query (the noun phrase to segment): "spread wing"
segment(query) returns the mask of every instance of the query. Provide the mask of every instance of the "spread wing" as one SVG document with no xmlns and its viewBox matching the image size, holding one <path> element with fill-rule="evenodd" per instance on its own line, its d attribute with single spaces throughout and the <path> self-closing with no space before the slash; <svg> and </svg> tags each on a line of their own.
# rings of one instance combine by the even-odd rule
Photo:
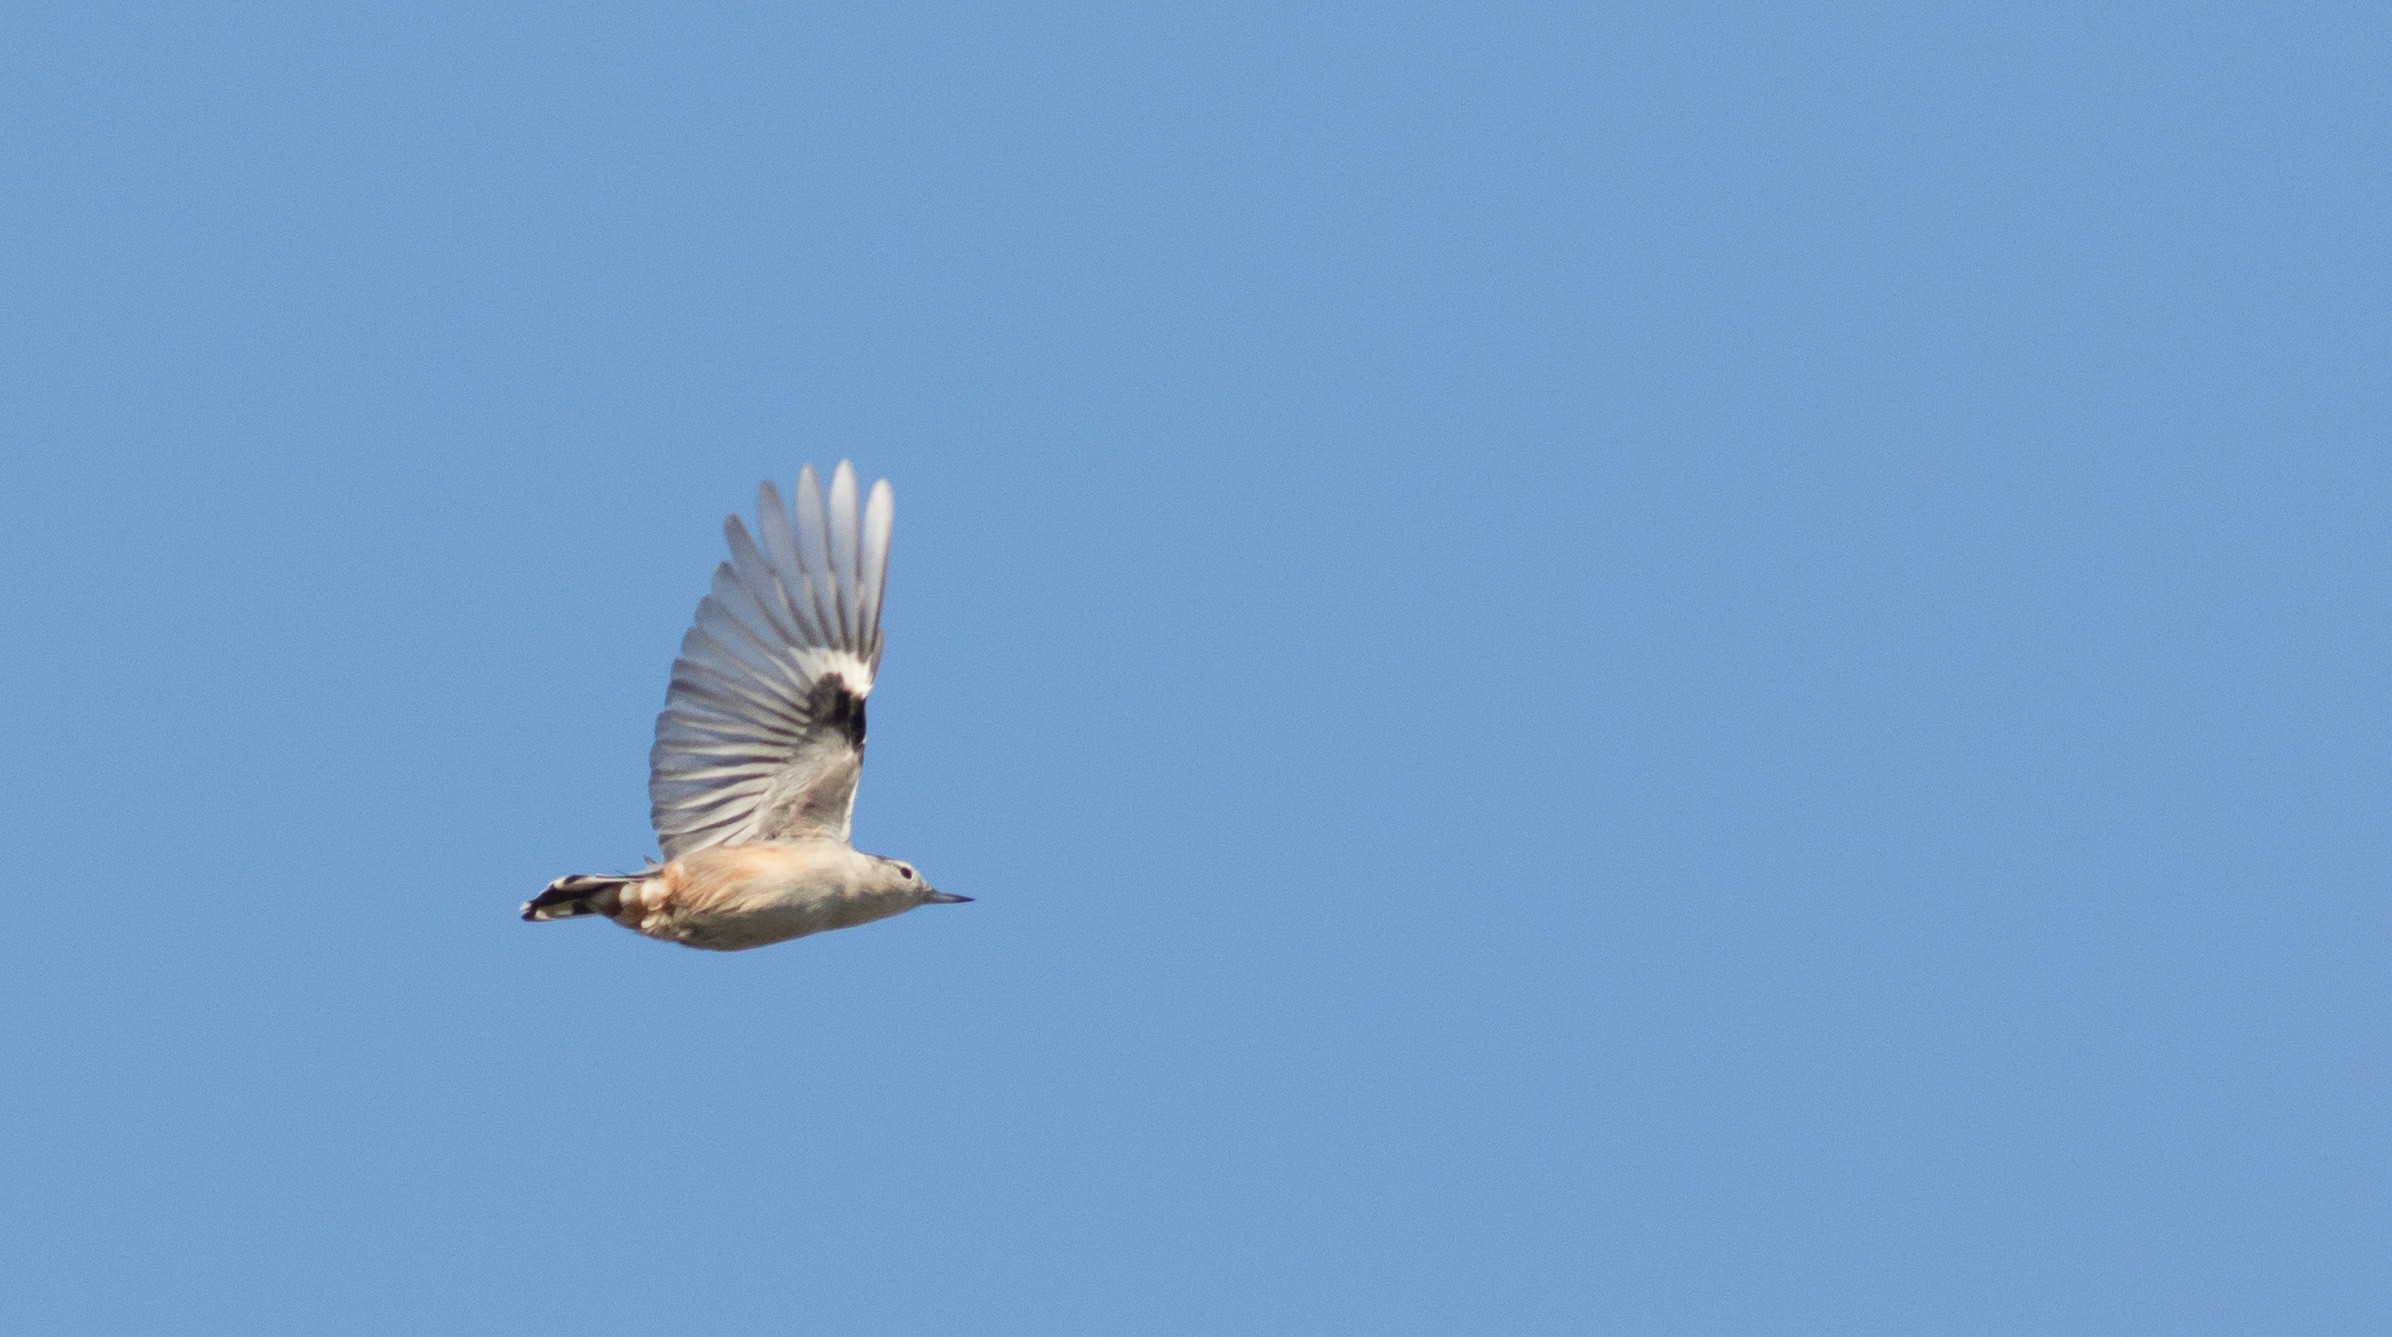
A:
<svg viewBox="0 0 2392 1337">
<path fill-rule="evenodd" d="M 667 860 L 715 845 L 773 839 L 847 838 L 865 739 L 865 705 L 882 652 L 880 617 L 893 515 L 893 497 L 885 480 L 875 483 L 860 516 L 854 469 L 842 461 L 825 495 L 810 464 L 797 481 L 794 516 L 769 481 L 759 487 L 758 537 L 752 538 L 736 514 L 725 521 L 733 560 L 719 565 L 676 660 L 651 755 L 652 818 Z"/>
</svg>

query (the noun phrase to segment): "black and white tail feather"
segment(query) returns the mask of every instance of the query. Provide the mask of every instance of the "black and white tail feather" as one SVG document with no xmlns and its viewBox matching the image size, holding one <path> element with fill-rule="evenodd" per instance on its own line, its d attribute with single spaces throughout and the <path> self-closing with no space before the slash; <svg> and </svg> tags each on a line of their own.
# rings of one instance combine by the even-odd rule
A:
<svg viewBox="0 0 2392 1337">
<path fill-rule="evenodd" d="M 537 896 L 522 906 L 522 918 L 527 921 L 541 921 L 597 914 L 612 917 L 621 909 L 621 890 L 645 881 L 655 871 L 651 868 L 637 875 L 571 875 L 554 880 Z"/>
</svg>

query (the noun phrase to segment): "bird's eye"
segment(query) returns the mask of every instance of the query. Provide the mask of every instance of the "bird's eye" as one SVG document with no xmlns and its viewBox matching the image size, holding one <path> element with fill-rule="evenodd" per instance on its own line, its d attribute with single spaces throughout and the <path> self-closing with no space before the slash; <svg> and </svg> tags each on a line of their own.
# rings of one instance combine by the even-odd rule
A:
<svg viewBox="0 0 2392 1337">
<path fill-rule="evenodd" d="M 897 869 L 903 879 L 911 880 L 914 876 L 914 871 L 907 867 L 901 866 Z"/>
</svg>

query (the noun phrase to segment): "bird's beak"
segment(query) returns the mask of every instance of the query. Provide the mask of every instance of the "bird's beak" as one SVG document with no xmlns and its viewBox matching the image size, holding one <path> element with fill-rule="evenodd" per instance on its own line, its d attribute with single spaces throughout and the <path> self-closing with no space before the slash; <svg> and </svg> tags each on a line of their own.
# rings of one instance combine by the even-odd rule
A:
<svg viewBox="0 0 2392 1337">
<path fill-rule="evenodd" d="M 975 898 L 958 895 L 935 890 L 931 890 L 925 895 L 923 903 L 927 904 L 962 903 L 968 903 Z"/>
</svg>

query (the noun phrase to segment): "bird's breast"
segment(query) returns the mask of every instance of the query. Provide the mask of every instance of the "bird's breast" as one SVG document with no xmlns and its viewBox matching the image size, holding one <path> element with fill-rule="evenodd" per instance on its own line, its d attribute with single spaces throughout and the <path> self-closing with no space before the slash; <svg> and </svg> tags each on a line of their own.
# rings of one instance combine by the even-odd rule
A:
<svg viewBox="0 0 2392 1337">
<path fill-rule="evenodd" d="M 662 903 L 632 927 L 650 935 L 702 947 L 736 950 L 868 922 L 910 909 L 910 901 L 875 884 L 869 859 L 843 846 L 761 843 L 713 848 L 687 856 L 658 870 Z"/>
</svg>

